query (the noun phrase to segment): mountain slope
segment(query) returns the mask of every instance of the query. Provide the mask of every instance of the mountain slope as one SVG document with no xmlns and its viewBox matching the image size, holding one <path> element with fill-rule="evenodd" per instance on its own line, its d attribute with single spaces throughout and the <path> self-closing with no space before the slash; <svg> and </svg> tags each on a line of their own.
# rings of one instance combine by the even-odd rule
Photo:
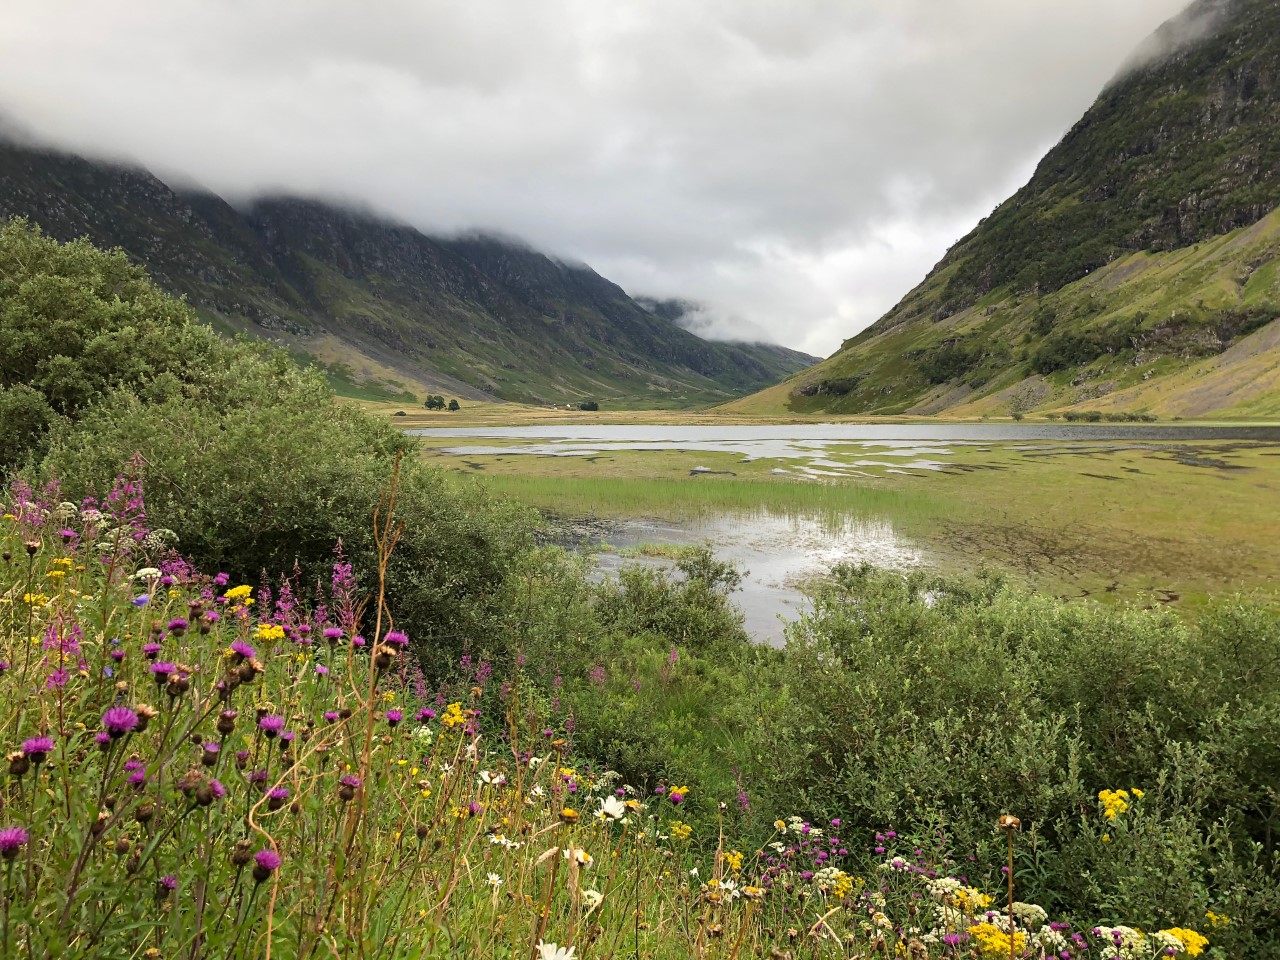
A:
<svg viewBox="0 0 1280 960">
<path fill-rule="evenodd" d="M 516 243 L 486 238 L 438 239 L 371 215 L 295 198 L 262 198 L 243 211 L 208 193 L 174 190 L 144 170 L 119 167 L 12 143 L 0 143 L 0 218 L 23 215 L 60 240 L 85 235 L 101 246 L 118 246 L 147 266 L 160 284 L 186 297 L 205 318 L 224 330 L 270 337 L 325 364 L 341 383 L 449 393 L 461 397 L 560 403 L 588 398 L 635 406 L 682 405 L 719 401 L 765 386 L 817 359 L 778 347 L 707 342 L 648 310 L 584 265 L 567 265 Z"/>
<path fill-rule="evenodd" d="M 922 284 L 877 323 L 849 341 L 828 361 L 759 396 L 730 405 L 740 409 L 974 415 L 1076 407 L 1195 415 L 1268 408 L 1243 370 L 1230 372 L 1247 354 L 1251 371 L 1258 360 L 1252 347 L 1234 350 L 1247 336 L 1276 362 L 1275 333 L 1262 330 L 1280 317 L 1276 207 L 1280 206 L 1280 3 L 1275 0 L 1201 0 L 1156 34 L 1144 51 L 1174 48 L 1128 69 L 1106 88 L 1085 116 L 1041 162 L 1030 182 L 955 245 Z M 1224 389 L 1180 399 L 1194 377 L 1185 373 L 1211 361 L 1223 378 Z M 1151 382 L 1181 373 L 1168 390 L 1155 392 Z"/>
</svg>

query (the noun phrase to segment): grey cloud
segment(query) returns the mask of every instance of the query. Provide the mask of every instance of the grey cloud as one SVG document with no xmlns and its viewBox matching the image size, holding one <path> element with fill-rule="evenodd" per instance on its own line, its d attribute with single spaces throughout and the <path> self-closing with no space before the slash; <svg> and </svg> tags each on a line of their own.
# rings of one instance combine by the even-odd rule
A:
<svg viewBox="0 0 1280 960">
<path fill-rule="evenodd" d="M 1181 6 L 1183 0 L 1078 0 L 1071 4 L 1021 0 L 545 0 L 377 0 L 357 6 L 338 0 L 114 0 L 112 4 L 46 0 L 0 13 L 0 105 L 41 136 L 71 148 L 138 160 L 165 175 L 188 177 L 235 200 L 280 190 L 354 199 L 431 231 L 499 230 L 566 258 L 585 261 L 632 292 L 688 298 L 707 305 L 707 330 L 825 353 L 879 316 L 915 284 L 953 241 L 1028 176 L 1035 160 L 1072 124 L 1138 43 Z"/>
</svg>

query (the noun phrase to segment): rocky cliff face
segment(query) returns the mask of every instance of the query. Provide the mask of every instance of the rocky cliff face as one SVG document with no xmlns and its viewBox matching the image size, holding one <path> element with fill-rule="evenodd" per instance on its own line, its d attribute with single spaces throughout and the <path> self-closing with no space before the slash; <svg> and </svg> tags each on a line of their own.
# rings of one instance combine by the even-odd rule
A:
<svg viewBox="0 0 1280 960">
<path fill-rule="evenodd" d="M 144 170 L 118 167 L 11 143 L 0 143 L 0 217 L 24 215 L 61 240 L 84 235 L 101 245 L 118 246 L 149 268 L 158 281 L 219 324 L 277 338 L 345 369 L 356 356 L 369 361 L 364 366 L 468 396 L 557 403 L 587 398 L 651 405 L 707 402 L 754 390 L 813 363 L 817 359 L 779 348 L 709 343 L 643 308 L 618 287 L 583 265 L 567 265 L 519 244 L 485 237 L 442 240 L 368 214 L 296 198 L 263 198 L 240 211 L 210 193 L 174 190 Z"/>
</svg>

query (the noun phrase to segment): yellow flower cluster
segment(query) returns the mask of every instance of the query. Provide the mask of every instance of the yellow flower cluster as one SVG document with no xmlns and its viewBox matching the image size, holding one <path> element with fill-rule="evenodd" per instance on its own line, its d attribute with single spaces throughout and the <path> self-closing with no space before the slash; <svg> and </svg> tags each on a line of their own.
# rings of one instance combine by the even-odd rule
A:
<svg viewBox="0 0 1280 960">
<path fill-rule="evenodd" d="M 230 589 L 224 593 L 224 597 L 231 601 L 243 600 L 249 597 L 252 591 L 252 587 L 247 585 L 241 585 Z"/>
<path fill-rule="evenodd" d="M 993 901 L 991 896 L 984 894 L 972 887 L 962 886 L 950 894 L 956 906 L 966 913 L 975 914 L 983 911 L 990 906 Z"/>
<path fill-rule="evenodd" d="M 1231 921 L 1227 915 L 1215 913 L 1214 911 L 1206 911 L 1206 919 L 1210 926 L 1215 928 L 1228 925 Z"/>
<path fill-rule="evenodd" d="M 452 729 L 466 722 L 466 718 L 463 713 L 460 702 L 449 703 L 440 719 L 443 724 L 450 729 Z"/>
<path fill-rule="evenodd" d="M 724 860 L 733 872 L 737 873 L 741 871 L 743 860 L 743 854 L 739 851 L 733 850 L 724 853 Z"/>
<path fill-rule="evenodd" d="M 1010 948 L 1010 938 L 1008 932 L 991 923 L 982 923 L 970 927 L 968 931 L 984 957 L 1008 957 L 1014 954 L 1021 955 L 1026 949 L 1026 933 L 1015 932 L 1013 936 L 1013 949 Z"/>
<path fill-rule="evenodd" d="M 255 639 L 264 642 L 269 643 L 278 641 L 284 639 L 284 631 L 282 626 L 274 624 L 262 623 L 257 628 L 255 635 Z"/>
<path fill-rule="evenodd" d="M 1194 930 L 1183 928 L 1171 928 L 1160 932 L 1176 939 L 1182 944 L 1183 950 L 1187 955 L 1192 957 L 1200 955 L 1208 944 L 1207 938 Z"/>
<path fill-rule="evenodd" d="M 691 826 L 679 820 L 674 820 L 669 827 L 670 836 L 679 841 L 684 841 L 690 838 L 692 830 Z"/>
<path fill-rule="evenodd" d="M 1120 815 L 1126 812 L 1129 808 L 1130 792 L 1120 788 L 1120 790 L 1104 790 L 1099 793 L 1098 798 L 1103 806 L 1103 813 L 1108 821 L 1113 821 Z M 1134 790 L 1133 796 L 1140 799 L 1142 795 L 1141 791 Z"/>
<path fill-rule="evenodd" d="M 831 894 L 834 899 L 838 900 L 842 900 L 853 892 L 854 887 L 854 883 L 851 877 L 846 873 L 842 871 L 838 871 L 831 889 Z"/>
</svg>

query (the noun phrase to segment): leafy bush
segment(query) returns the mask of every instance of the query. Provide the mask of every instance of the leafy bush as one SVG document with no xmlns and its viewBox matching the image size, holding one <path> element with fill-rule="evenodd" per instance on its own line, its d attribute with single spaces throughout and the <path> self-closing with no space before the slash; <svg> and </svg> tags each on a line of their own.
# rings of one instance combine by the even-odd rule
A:
<svg viewBox="0 0 1280 960">
<path fill-rule="evenodd" d="M 255 344 L 225 341 L 196 323 L 185 305 L 158 290 L 119 253 L 104 253 L 83 242 L 59 245 L 18 221 L 0 228 L 0 413 L 0 450 L 9 466 L 42 452 L 38 473 L 59 478 L 69 496 L 96 496 L 127 464 L 151 489 L 152 521 L 176 533 L 188 558 L 250 580 L 262 571 L 297 570 L 309 581 L 323 573 L 339 541 L 360 570 L 373 570 L 372 516 L 377 496 L 408 441 L 394 428 L 338 402 L 319 371 L 299 369 L 286 354 Z M 423 657 L 446 661 L 493 629 L 496 590 L 512 558 L 530 545 L 533 512 L 489 499 L 475 485 L 455 482 L 411 459 L 401 465 L 400 507 L 406 523 L 390 574 L 388 592 L 398 614 L 420 639 Z"/>
</svg>

